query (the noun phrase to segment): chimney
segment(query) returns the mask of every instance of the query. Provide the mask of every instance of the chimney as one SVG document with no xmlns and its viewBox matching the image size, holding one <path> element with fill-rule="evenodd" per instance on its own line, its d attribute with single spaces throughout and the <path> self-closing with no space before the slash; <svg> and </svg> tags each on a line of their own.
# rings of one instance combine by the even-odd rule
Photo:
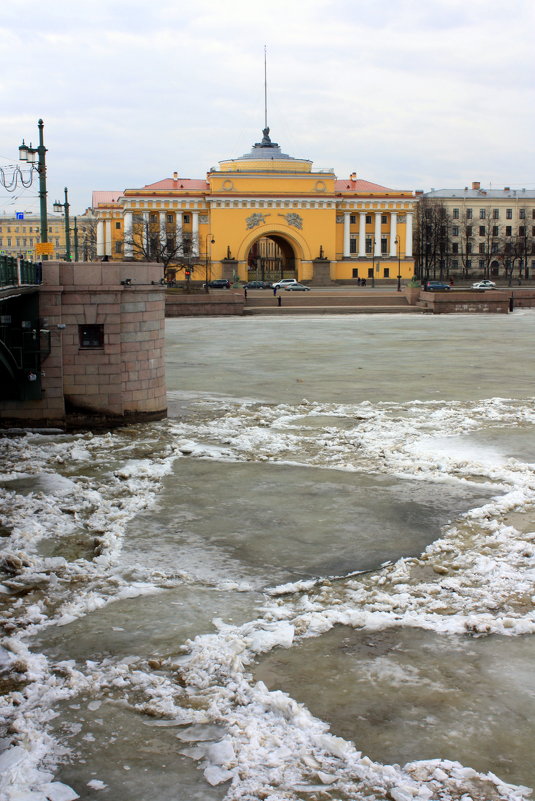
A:
<svg viewBox="0 0 535 801">
<path fill-rule="evenodd" d="M 480 188 L 480 182 L 478 181 L 473 181 L 472 184 L 472 190 L 479 190 Z"/>
<path fill-rule="evenodd" d="M 174 171 L 176 172 L 173 172 L 173 178 L 175 181 L 178 180 L 178 172 Z"/>
<path fill-rule="evenodd" d="M 357 177 L 357 176 L 356 172 L 352 172 L 350 175 L 350 179 L 353 181 L 355 181 Z"/>
</svg>

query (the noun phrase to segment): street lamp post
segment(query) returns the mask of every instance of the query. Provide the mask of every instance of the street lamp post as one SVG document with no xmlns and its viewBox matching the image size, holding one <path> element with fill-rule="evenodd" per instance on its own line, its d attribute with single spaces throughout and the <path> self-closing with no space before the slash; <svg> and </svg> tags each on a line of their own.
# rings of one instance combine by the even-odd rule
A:
<svg viewBox="0 0 535 801">
<path fill-rule="evenodd" d="M 78 233 L 77 222 L 77 218 L 75 215 L 74 220 L 74 254 L 75 262 L 79 262 L 79 248 Z"/>
<path fill-rule="evenodd" d="M 68 201 L 68 190 L 66 186 L 64 190 L 65 201 L 63 204 L 58 201 L 54 201 L 53 208 L 55 212 L 60 212 L 64 209 L 65 217 L 65 226 L 66 248 L 66 261 L 71 261 L 71 249 L 70 230 L 69 213 L 70 205 Z"/>
<path fill-rule="evenodd" d="M 28 163 L 34 167 L 37 158 L 37 170 L 39 177 L 40 220 L 40 227 L 41 243 L 48 243 L 47 202 L 46 175 L 46 162 L 45 155 L 47 151 L 44 145 L 44 138 L 43 134 L 44 124 L 42 119 L 38 119 L 39 139 L 39 146 L 35 148 L 25 145 L 24 140 L 19 148 L 19 159 Z M 49 259 L 46 253 L 41 255 L 44 260 Z"/>
<path fill-rule="evenodd" d="M 209 291 L 209 254 L 208 241 L 210 238 L 210 244 L 214 244 L 215 240 L 211 233 L 207 233 L 205 240 L 205 292 L 208 293 Z"/>
<path fill-rule="evenodd" d="M 395 242 L 397 246 L 398 263 L 397 286 L 397 291 L 400 292 L 401 290 L 401 281 L 400 260 L 400 236 L 396 237 Z"/>
</svg>

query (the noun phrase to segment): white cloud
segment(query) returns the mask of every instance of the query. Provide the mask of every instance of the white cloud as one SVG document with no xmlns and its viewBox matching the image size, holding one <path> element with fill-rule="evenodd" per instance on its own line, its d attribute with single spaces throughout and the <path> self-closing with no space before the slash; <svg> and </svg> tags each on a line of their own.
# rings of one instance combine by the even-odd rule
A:
<svg viewBox="0 0 535 801">
<path fill-rule="evenodd" d="M 0 165 L 15 161 L 21 139 L 37 141 L 37 118 L 45 119 L 49 196 L 52 202 L 67 184 L 76 213 L 88 206 L 93 189 L 119 189 L 143 185 L 170 175 L 175 170 L 188 177 L 200 177 L 220 159 L 241 155 L 259 138 L 264 119 L 263 46 L 268 45 L 269 117 L 273 137 L 288 154 L 312 159 L 317 167 L 332 166 L 340 177 L 352 171 L 383 184 L 407 189 L 465 185 L 474 178 L 497 185 L 535 186 L 533 130 L 535 116 L 532 35 L 535 19 L 533 0 L 513 0 L 508 6 L 497 0 L 387 0 L 371 3 L 367 0 L 277 0 L 262 4 L 247 0 L 195 0 L 162 0 L 152 5 L 140 0 L 62 0 L 46 5 L 36 0 L 12 0 L 3 12 L 0 28 L 1 75 Z M 37 204 L 35 186 L 15 203 Z M 0 189 L 0 207 L 12 211 L 11 198 Z"/>
</svg>

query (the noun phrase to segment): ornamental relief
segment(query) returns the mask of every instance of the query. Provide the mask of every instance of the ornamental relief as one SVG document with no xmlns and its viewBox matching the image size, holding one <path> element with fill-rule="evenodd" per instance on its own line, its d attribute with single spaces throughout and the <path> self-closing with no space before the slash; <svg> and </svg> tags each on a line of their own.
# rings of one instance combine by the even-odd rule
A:
<svg viewBox="0 0 535 801">
<path fill-rule="evenodd" d="M 279 216 L 283 217 L 287 221 L 288 225 L 293 226 L 301 230 L 303 226 L 303 221 L 301 216 L 296 213 L 279 214 Z"/>
<path fill-rule="evenodd" d="M 254 213 L 246 218 L 246 225 L 247 229 L 252 229 L 258 225 L 264 224 L 265 220 L 269 214 Z"/>
</svg>

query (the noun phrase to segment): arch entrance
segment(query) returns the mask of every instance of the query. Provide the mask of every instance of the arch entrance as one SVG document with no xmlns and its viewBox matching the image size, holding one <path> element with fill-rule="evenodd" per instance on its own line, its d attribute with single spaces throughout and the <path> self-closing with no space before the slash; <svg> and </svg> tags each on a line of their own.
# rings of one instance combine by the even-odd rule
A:
<svg viewBox="0 0 535 801">
<path fill-rule="evenodd" d="M 257 239 L 251 246 L 247 257 L 248 271 L 248 280 L 277 281 L 283 278 L 297 278 L 297 269 L 295 252 L 290 242 L 281 236 L 274 234 Z"/>
</svg>

